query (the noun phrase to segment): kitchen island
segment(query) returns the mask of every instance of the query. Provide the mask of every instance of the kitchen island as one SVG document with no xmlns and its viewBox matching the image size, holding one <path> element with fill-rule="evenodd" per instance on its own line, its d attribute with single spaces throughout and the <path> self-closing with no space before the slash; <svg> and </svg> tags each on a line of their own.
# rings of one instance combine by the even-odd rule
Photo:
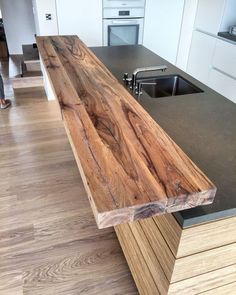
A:
<svg viewBox="0 0 236 295">
<path fill-rule="evenodd" d="M 234 209 L 234 196 L 226 191 L 228 203 L 224 201 L 221 193 L 215 207 L 208 213 L 201 207 L 202 214 L 189 211 L 185 213 L 179 213 L 175 216 L 168 214 L 126 224 L 117 225 L 115 229 L 132 273 L 140 293 L 145 294 L 196 294 L 201 293 L 210 294 L 211 290 L 220 288 L 221 292 L 228 292 L 236 280 L 235 275 L 236 256 L 235 243 L 236 239 Z M 201 168 L 209 176 L 208 171 L 212 171 L 219 175 L 222 171 L 229 183 L 219 180 L 216 186 L 224 184 L 226 190 L 235 179 L 235 152 L 235 106 L 224 98 L 180 71 L 141 46 L 135 47 L 105 48 L 94 48 L 93 50 L 96 54 L 118 79 L 122 78 L 124 72 L 132 72 L 134 68 L 142 66 L 168 64 L 168 74 L 180 74 L 190 80 L 205 92 L 199 94 L 162 98 L 157 100 L 149 97 L 145 94 L 139 97 L 138 101 L 161 126 L 181 147 Z M 222 151 L 220 143 L 223 138 L 226 149 Z M 221 132 L 225 126 L 229 127 L 226 134 Z M 221 152 L 225 155 L 222 159 L 217 159 Z M 183 214 L 190 214 L 192 218 L 185 218 Z M 227 179 L 227 174 L 230 168 L 232 173 Z M 58 64 L 50 63 L 57 70 Z M 227 172 L 222 167 L 228 168 Z M 233 193 L 234 187 L 230 187 Z M 68 96 L 69 102 L 72 97 Z M 75 54 L 72 48 L 71 53 Z M 52 53 L 50 58 L 54 58 Z"/>
<path fill-rule="evenodd" d="M 134 95 L 138 101 L 145 109 L 205 173 L 216 185 L 217 191 L 214 203 L 210 205 L 202 206 L 137 222 L 117 226 L 116 231 L 123 250 L 136 283 L 140 294 L 199 294 L 212 295 L 235 294 L 236 282 L 236 162 L 236 105 L 211 89 L 142 46 L 121 46 L 123 47 L 92 48 L 93 52 L 108 68 L 125 87 L 122 77 L 125 72 L 132 73 L 136 68 L 157 65 L 167 65 L 168 70 L 161 75 L 177 74 L 185 78 L 201 89 L 203 93 L 157 98 L 152 98 L 145 93 L 138 97 Z"/>
</svg>

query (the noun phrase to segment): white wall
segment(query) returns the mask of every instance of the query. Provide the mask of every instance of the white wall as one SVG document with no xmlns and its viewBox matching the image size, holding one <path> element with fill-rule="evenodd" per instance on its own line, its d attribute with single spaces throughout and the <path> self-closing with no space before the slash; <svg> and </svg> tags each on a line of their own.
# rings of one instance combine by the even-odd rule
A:
<svg viewBox="0 0 236 295">
<path fill-rule="evenodd" d="M 78 35 L 81 40 L 88 46 L 102 46 L 102 29 L 103 31 L 102 22 L 102 0 L 56 0 L 57 6 L 59 33 L 61 35 Z"/>
<path fill-rule="evenodd" d="M 36 29 L 36 34 L 39 36 L 43 36 L 58 35 L 57 15 L 56 4 L 56 0 L 32 0 L 33 8 L 34 18 Z M 54 92 L 52 88 L 51 83 L 48 76 L 42 61 L 41 62 L 41 68 L 43 73 L 44 81 L 44 86 L 47 96 L 48 100 L 54 100 L 55 98 Z M 51 20 L 47 20 L 46 18 L 46 14 L 51 14 Z"/>
<path fill-rule="evenodd" d="M 178 50 L 177 58 L 176 62 L 176 66 L 180 68 L 185 71 L 186 71 L 191 43 L 194 24 L 197 8 L 198 0 L 185 0 L 183 17 L 182 22 L 181 31 Z"/>
<path fill-rule="evenodd" d="M 146 0 L 145 22 L 144 29 L 144 39 L 143 44 L 145 46 L 170 62 L 174 64 L 176 63 L 177 53 L 179 41 L 182 19 L 184 3 L 184 0 Z"/>
<path fill-rule="evenodd" d="M 56 0 L 32 0 L 34 16 L 36 31 L 37 35 L 40 36 L 57 35 L 58 33 L 57 17 L 56 4 Z M 51 20 L 46 20 L 46 14 L 51 14 Z M 68 2 L 65 0 L 64 0 L 66 4 Z"/>
<path fill-rule="evenodd" d="M 2 13 L 9 52 L 11 54 L 22 54 L 22 44 L 31 44 L 35 42 L 35 36 L 34 38 L 35 31 L 35 27 L 33 15 L 32 4 L 31 0 L 0 0 L 0 6 Z"/>
</svg>

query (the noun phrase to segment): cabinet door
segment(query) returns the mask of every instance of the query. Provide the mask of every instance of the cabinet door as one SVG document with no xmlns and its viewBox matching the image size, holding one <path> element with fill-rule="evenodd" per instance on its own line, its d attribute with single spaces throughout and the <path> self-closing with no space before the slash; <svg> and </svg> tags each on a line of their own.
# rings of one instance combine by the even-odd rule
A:
<svg viewBox="0 0 236 295">
<path fill-rule="evenodd" d="M 211 33 L 216 35 L 219 32 L 222 19 L 224 11 L 225 5 L 226 0 L 199 0 L 198 2 L 198 6 L 195 21 L 195 28 L 196 28 L 205 32 Z"/>
<path fill-rule="evenodd" d="M 206 84 L 208 84 L 209 72 L 211 68 L 213 54 L 214 52 L 216 42 L 216 38 L 213 37 L 203 33 L 194 30 L 189 56 L 187 70 L 188 73 L 193 76 L 197 79 Z"/>
<path fill-rule="evenodd" d="M 236 103 L 236 80 L 220 72 L 216 69 L 211 69 L 209 77 L 209 86 L 215 90 L 235 103 Z"/>
<path fill-rule="evenodd" d="M 217 40 L 216 45 L 215 51 L 213 59 L 213 67 L 214 67 L 224 72 L 229 75 L 234 76 L 232 77 L 236 78 L 236 44 L 232 44 L 228 42 L 221 40 Z"/>
<path fill-rule="evenodd" d="M 56 0 L 57 4 L 58 26 L 60 35 L 78 35 L 81 40 L 88 46 L 102 46 L 102 0 L 66 0 Z"/>
<path fill-rule="evenodd" d="M 174 0 L 146 0 L 145 20 L 144 31 L 144 35 L 143 44 L 148 48 L 165 59 L 174 64 L 176 63 L 177 52 L 179 43 L 180 33 L 183 11 L 184 4 L 184 0 L 172 1 Z"/>
</svg>

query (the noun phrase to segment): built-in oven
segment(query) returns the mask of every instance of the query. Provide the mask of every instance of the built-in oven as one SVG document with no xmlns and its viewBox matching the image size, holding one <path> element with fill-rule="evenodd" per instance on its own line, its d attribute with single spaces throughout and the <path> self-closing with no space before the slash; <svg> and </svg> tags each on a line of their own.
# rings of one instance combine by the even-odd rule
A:
<svg viewBox="0 0 236 295">
<path fill-rule="evenodd" d="M 143 36 L 143 19 L 107 19 L 103 21 L 104 29 L 104 44 L 102 45 L 109 46 L 130 45 L 142 44 Z"/>
<path fill-rule="evenodd" d="M 144 21 L 145 5 L 145 0 L 103 0 L 103 45 L 106 46 L 132 45 L 138 44 L 142 44 L 143 38 Z"/>
</svg>

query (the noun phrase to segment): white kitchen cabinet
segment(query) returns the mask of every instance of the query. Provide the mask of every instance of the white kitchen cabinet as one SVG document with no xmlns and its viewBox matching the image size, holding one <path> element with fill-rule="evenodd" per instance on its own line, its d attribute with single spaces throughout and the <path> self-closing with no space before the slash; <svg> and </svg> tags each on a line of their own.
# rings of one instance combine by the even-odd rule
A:
<svg viewBox="0 0 236 295">
<path fill-rule="evenodd" d="M 229 26 L 236 24 L 236 0 L 198 0 L 198 4 L 195 21 L 195 28 L 214 35 L 221 31 L 228 31 Z"/>
<path fill-rule="evenodd" d="M 222 73 L 216 69 L 212 68 L 210 71 L 209 78 L 209 86 L 224 96 L 236 103 L 236 80 Z"/>
<path fill-rule="evenodd" d="M 187 71 L 188 73 L 197 79 L 206 84 L 208 84 L 209 73 L 211 68 L 212 63 L 212 59 L 214 52 L 216 42 L 216 38 L 213 37 L 203 33 L 196 31 L 194 31 L 193 35 L 188 62 Z"/>
<path fill-rule="evenodd" d="M 197 11 L 195 21 L 195 28 L 215 35 L 219 32 L 222 20 L 226 0 L 199 0 L 198 3 Z"/>
<path fill-rule="evenodd" d="M 184 4 L 184 0 L 179 0 L 175 1 L 171 0 L 146 0 L 145 20 L 144 29 L 144 35 L 143 44 L 148 48 L 165 59 L 174 64 L 176 63 L 177 54 L 180 35 Z"/>
<path fill-rule="evenodd" d="M 236 78 L 236 44 L 232 44 L 228 42 L 221 40 L 217 40 L 214 54 L 213 59 L 212 66 L 222 71 L 227 74 L 232 76 Z"/>
<path fill-rule="evenodd" d="M 194 77 L 212 88 L 224 96 L 228 98 L 234 102 L 236 102 L 236 45 L 201 32 L 196 31 L 193 33 L 193 37 L 190 52 L 188 63 L 187 72 Z"/>
<path fill-rule="evenodd" d="M 102 0 L 66 0 L 56 0 L 57 6 L 58 23 L 59 31 L 59 35 L 78 35 L 81 40 L 88 46 L 101 46 L 102 44 Z"/>
</svg>

